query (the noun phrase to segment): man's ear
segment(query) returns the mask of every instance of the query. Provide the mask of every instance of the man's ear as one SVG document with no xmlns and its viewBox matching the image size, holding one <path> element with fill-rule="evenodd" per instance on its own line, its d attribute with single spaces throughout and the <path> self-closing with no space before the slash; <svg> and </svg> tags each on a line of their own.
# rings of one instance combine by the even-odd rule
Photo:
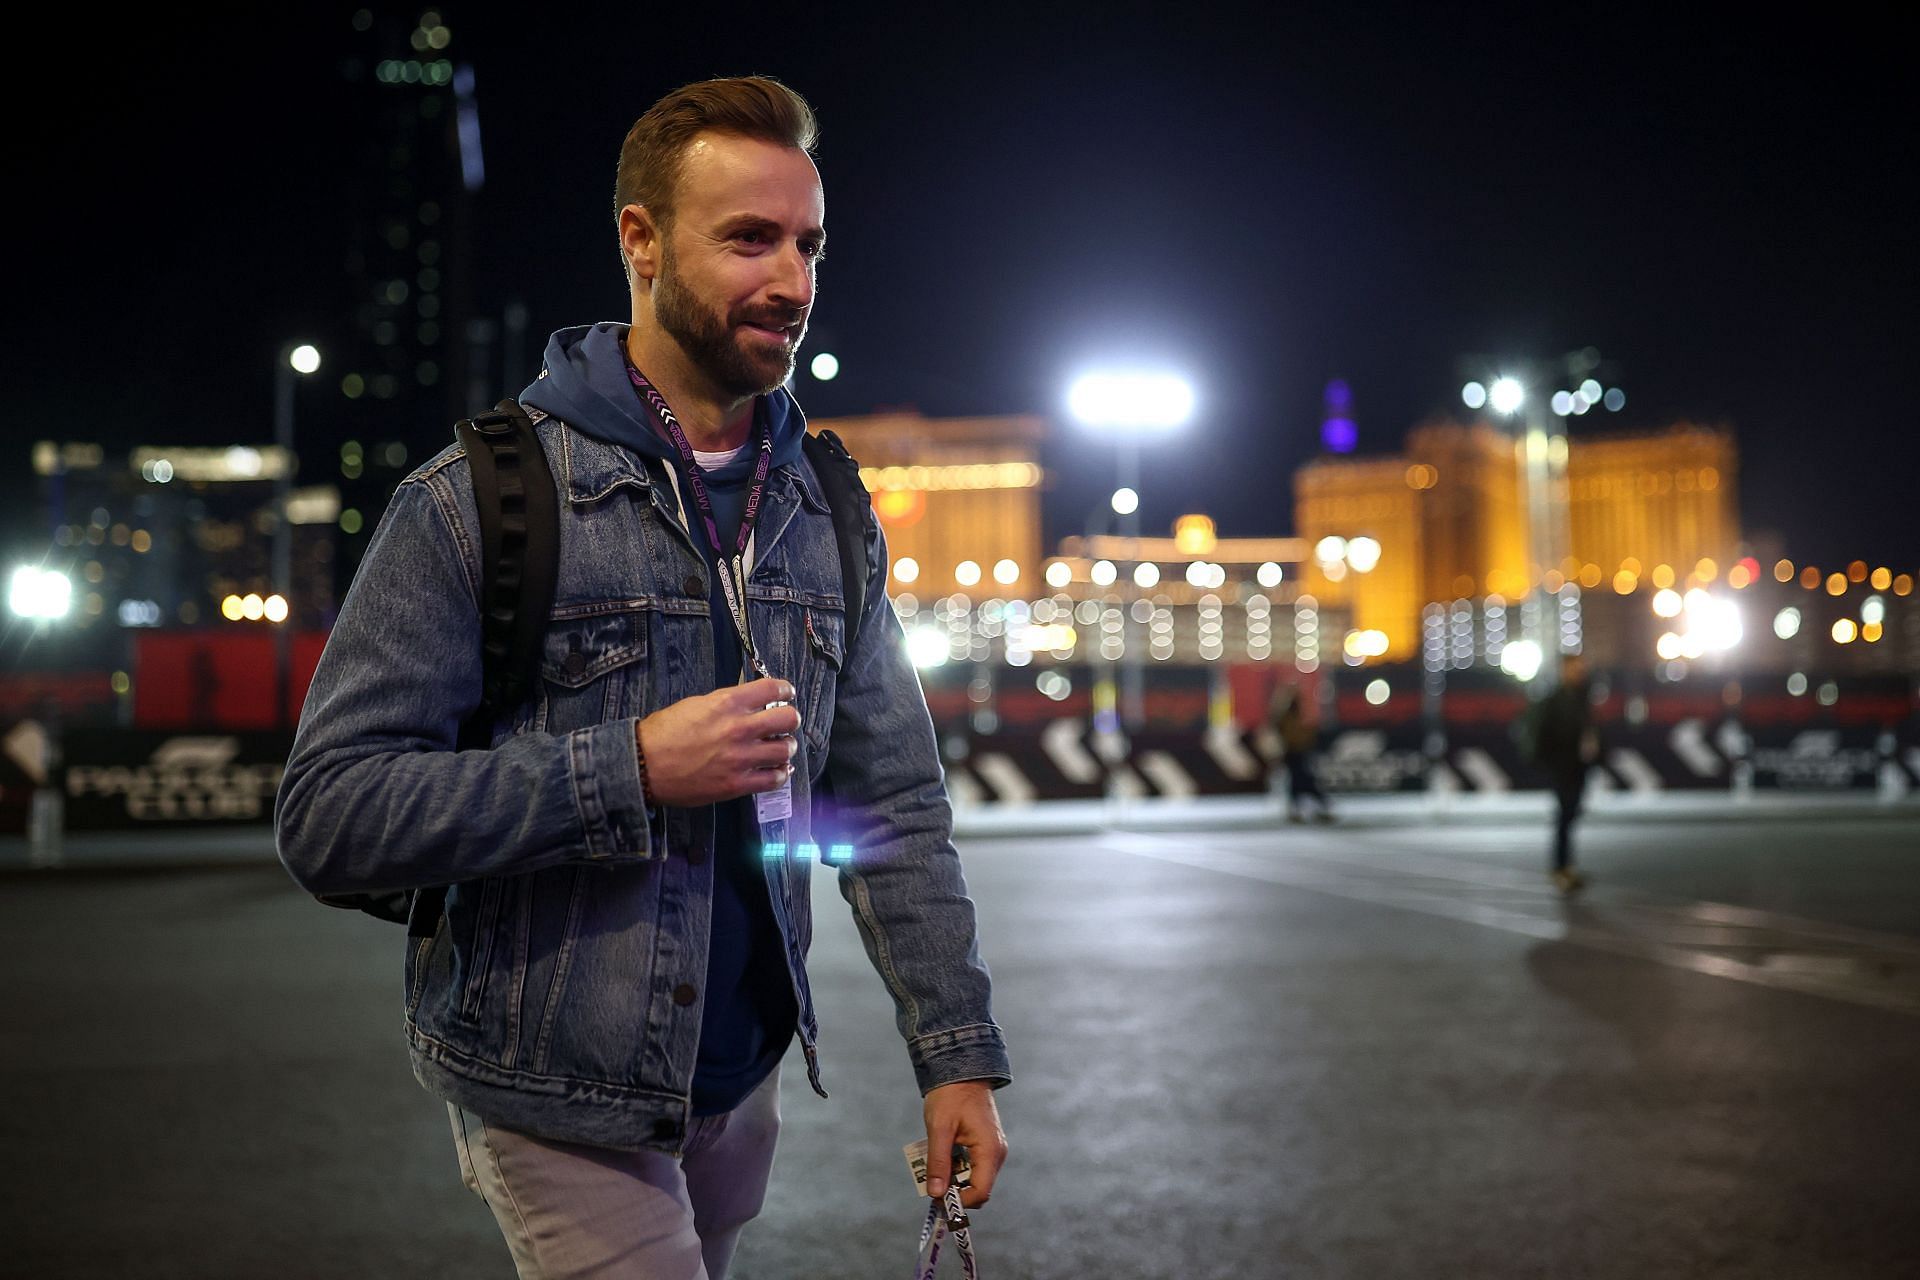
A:
<svg viewBox="0 0 1920 1280">
<path fill-rule="evenodd" d="M 622 252 L 632 278 L 651 282 L 658 276 L 664 249 L 663 234 L 650 209 L 641 204 L 630 204 L 621 209 L 618 220 L 618 229 Z"/>
</svg>

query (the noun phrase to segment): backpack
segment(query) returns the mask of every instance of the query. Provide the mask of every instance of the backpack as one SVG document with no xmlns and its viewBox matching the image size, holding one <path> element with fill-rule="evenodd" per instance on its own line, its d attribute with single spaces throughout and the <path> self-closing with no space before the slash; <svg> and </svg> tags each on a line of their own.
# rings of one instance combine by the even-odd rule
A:
<svg viewBox="0 0 1920 1280">
<path fill-rule="evenodd" d="M 456 424 L 455 433 L 469 460 L 481 535 L 482 698 L 478 708 L 459 726 L 457 750 L 487 749 L 493 724 L 528 698 L 535 685 L 558 572 L 558 508 L 553 476 L 529 415 L 510 397 L 491 410 Z M 859 476 L 859 466 L 835 432 L 804 434 L 801 447 L 819 479 L 833 522 L 846 609 L 845 653 L 852 654 L 867 601 L 866 544 L 874 522 L 871 498 Z M 368 893 L 314 895 L 325 905 L 361 911 L 387 922 L 407 924 L 410 938 L 430 937 L 436 931 L 446 887 Z"/>
</svg>

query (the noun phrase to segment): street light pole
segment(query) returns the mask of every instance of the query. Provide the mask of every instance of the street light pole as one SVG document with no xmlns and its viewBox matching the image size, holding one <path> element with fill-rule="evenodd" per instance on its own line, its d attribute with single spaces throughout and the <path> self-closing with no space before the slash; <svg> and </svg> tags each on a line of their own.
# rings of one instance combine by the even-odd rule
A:
<svg viewBox="0 0 1920 1280">
<path fill-rule="evenodd" d="M 290 501 L 294 464 L 294 394 L 297 375 L 312 373 L 320 367 L 320 354 L 313 346 L 302 344 L 285 351 L 276 368 L 275 397 L 275 442 L 282 456 L 275 478 L 274 505 L 275 517 L 271 567 L 272 592 L 288 603 L 287 616 L 275 625 L 275 727 L 281 729 L 288 728 L 291 693 L 291 633 L 295 623 L 291 575 Z"/>
<path fill-rule="evenodd" d="M 1128 601 L 1138 561 L 1139 519 L 1139 445 L 1137 436 L 1123 435 L 1117 455 L 1117 491 L 1129 491 L 1136 496 L 1122 515 L 1121 530 L 1127 558 L 1120 567 L 1120 594 L 1123 601 Z M 1137 624 L 1130 602 L 1122 615 L 1122 647 L 1120 673 L 1119 708 L 1123 726 L 1138 728 L 1144 724 L 1144 676 L 1136 633 Z"/>
<path fill-rule="evenodd" d="M 1127 556 L 1123 570 L 1130 581 L 1138 560 L 1139 523 L 1138 518 L 1139 453 L 1141 435 L 1173 432 L 1189 420 L 1194 410 L 1195 393 L 1186 380 L 1170 373 L 1124 372 L 1092 372 L 1077 379 L 1068 392 L 1070 414 L 1085 426 L 1105 433 L 1116 446 L 1117 486 L 1113 510 L 1123 518 L 1120 528 Z M 1119 714 L 1122 728 L 1138 728 L 1144 721 L 1143 671 L 1133 636 L 1131 608 L 1122 609 Z M 1129 587 L 1121 583 L 1119 594 L 1127 602 Z M 1120 494 L 1128 495 L 1125 510 L 1120 505 Z"/>
</svg>

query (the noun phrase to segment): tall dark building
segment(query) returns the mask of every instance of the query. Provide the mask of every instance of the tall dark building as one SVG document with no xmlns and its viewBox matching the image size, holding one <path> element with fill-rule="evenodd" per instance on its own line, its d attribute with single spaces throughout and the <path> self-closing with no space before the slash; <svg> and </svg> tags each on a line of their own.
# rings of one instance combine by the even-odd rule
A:
<svg viewBox="0 0 1920 1280">
<path fill-rule="evenodd" d="M 445 7 L 362 9 L 352 16 L 351 54 L 341 64 L 358 118 L 352 134 L 359 140 L 352 170 L 340 189 L 350 325 L 340 351 L 329 353 L 320 381 L 344 400 L 335 440 L 302 440 L 303 479 L 338 478 L 343 501 L 341 588 L 357 565 L 378 514 L 401 476 L 451 439 L 451 424 L 475 408 L 470 370 L 489 367 L 497 326 L 476 319 L 471 282 L 474 200 L 485 180 L 473 68 L 459 60 L 457 34 Z"/>
</svg>

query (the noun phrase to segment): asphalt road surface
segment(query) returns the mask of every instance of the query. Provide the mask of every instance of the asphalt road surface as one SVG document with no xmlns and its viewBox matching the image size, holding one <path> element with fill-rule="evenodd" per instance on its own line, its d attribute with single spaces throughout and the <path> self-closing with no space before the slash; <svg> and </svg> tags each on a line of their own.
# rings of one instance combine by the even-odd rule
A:
<svg viewBox="0 0 1920 1280">
<path fill-rule="evenodd" d="M 1547 890 L 1542 828 L 1530 822 L 1124 831 L 962 840 L 1018 1080 L 998 1095 L 1014 1152 L 991 1204 L 974 1219 L 986 1279 L 1286 1277 L 1886 1277 L 1911 1274 L 1920 1238 L 1920 816 L 1599 822 L 1582 834 L 1592 888 L 1569 904 Z M 310 904 L 275 865 L 241 857 L 204 864 L 0 874 L 0 1277 L 512 1277 L 490 1214 L 459 1182 L 444 1111 L 411 1081 L 398 1024 L 400 931 Z M 921 1214 L 899 1149 L 919 1134 L 920 1106 L 888 1003 L 829 876 L 816 871 L 818 926 L 812 962 L 829 1101 L 811 1095 L 796 1057 L 785 1070 L 783 1140 L 766 1213 L 746 1234 L 732 1275 L 750 1280 L 902 1280 L 911 1275 Z"/>
</svg>

